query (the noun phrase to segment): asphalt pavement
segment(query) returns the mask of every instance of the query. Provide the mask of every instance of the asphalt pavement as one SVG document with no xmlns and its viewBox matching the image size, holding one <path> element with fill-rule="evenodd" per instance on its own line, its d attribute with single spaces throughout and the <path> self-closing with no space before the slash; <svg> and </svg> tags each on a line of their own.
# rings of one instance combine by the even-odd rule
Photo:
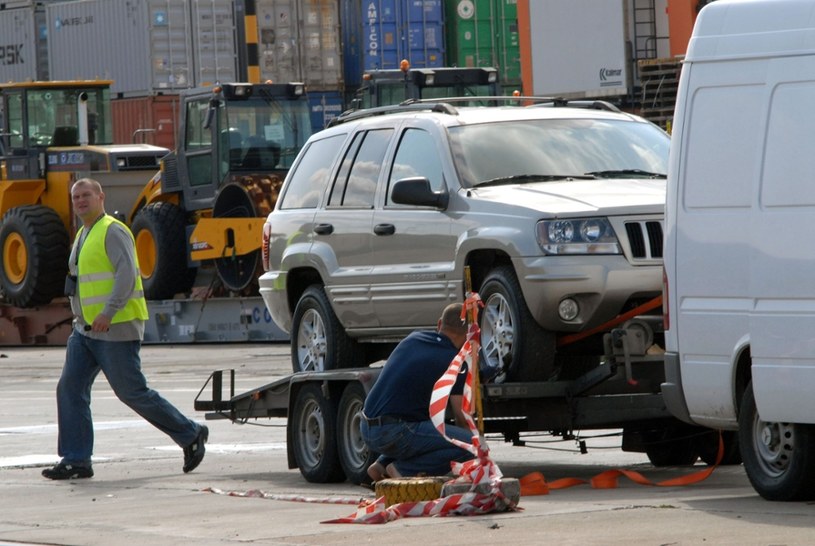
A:
<svg viewBox="0 0 815 546">
<path fill-rule="evenodd" d="M 0 483 L 3 507 L 0 513 L 0 544 L 111 545 L 230 545 L 485 544 L 697 544 L 772 545 L 815 544 L 815 506 L 811 503 L 768 503 L 755 494 L 740 466 L 718 467 L 706 480 L 684 487 L 643 486 L 622 477 L 615 489 L 594 489 L 585 483 L 539 496 L 523 496 L 516 511 L 467 517 L 427 517 L 405 518 L 377 525 L 323 523 L 355 513 L 358 503 L 373 500 L 372 491 L 349 483 L 311 485 L 287 465 L 284 419 L 267 419 L 240 425 L 224 421 L 209 421 L 210 438 L 205 459 L 196 471 L 184 475 L 182 450 L 116 400 L 102 375 L 96 382 L 93 398 L 96 442 L 93 479 L 53 482 L 40 477 L 41 469 L 57 462 L 54 391 L 64 356 L 63 348 L 0 347 Z M 193 401 L 212 370 L 235 368 L 238 392 L 259 386 L 290 372 L 289 347 L 286 343 L 209 345 L 147 346 L 142 349 L 143 367 L 151 385 L 190 416 L 203 421 L 204 415 L 193 410 Z M 654 468 L 644 455 L 621 452 L 618 431 L 581 433 L 589 452 L 581 455 L 575 441 L 559 441 L 549 436 L 529 436 L 527 447 L 514 447 L 497 438 L 488 438 L 492 457 L 505 476 L 518 478 L 541 471 L 548 481 L 571 477 L 586 480 L 611 469 L 635 470 L 653 483 L 706 469 L 702 463 L 690 468 Z"/>
</svg>

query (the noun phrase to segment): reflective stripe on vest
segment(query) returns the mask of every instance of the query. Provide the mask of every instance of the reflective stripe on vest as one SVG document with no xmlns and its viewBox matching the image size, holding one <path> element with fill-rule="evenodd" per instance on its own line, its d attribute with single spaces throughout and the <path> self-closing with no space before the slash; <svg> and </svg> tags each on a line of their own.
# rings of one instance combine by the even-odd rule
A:
<svg viewBox="0 0 815 546">
<path fill-rule="evenodd" d="M 91 324 L 97 315 L 102 312 L 113 290 L 115 278 L 113 265 L 108 258 L 105 248 L 105 242 L 107 231 L 111 224 L 117 223 L 124 228 L 133 241 L 132 234 L 126 225 L 110 216 L 105 215 L 90 229 L 79 252 L 78 269 L 78 294 L 83 317 L 86 323 Z M 136 319 L 147 320 L 148 315 L 141 277 L 137 267 L 135 285 L 125 306 L 116 313 L 110 322 L 114 323 L 126 322 Z M 84 225 L 77 234 L 77 241 L 81 236 Z"/>
</svg>

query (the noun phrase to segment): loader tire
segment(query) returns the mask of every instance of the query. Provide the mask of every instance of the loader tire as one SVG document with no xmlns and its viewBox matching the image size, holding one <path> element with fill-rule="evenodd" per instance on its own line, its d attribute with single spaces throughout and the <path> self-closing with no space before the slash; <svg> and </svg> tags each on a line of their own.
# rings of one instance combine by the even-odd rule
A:
<svg viewBox="0 0 815 546">
<path fill-rule="evenodd" d="M 53 298 L 63 295 L 70 251 L 70 240 L 63 222 L 55 211 L 47 207 L 39 205 L 26 205 L 9 209 L 0 221 L 0 251 L 2 251 L 2 266 L 0 270 L 0 288 L 7 302 L 19 307 L 31 307 L 49 303 Z"/>
<path fill-rule="evenodd" d="M 375 495 L 377 498 L 385 496 L 386 507 L 387 506 L 404 502 L 418 502 L 439 499 L 444 483 L 450 480 L 450 478 L 444 477 L 412 477 L 410 478 L 390 478 L 377 481 L 375 485 Z"/>
<path fill-rule="evenodd" d="M 186 220 L 184 212 L 175 204 L 164 202 L 158 202 L 147 205 L 138 212 L 132 224 L 132 230 L 136 244 L 136 248 L 145 296 L 149 300 L 171 299 L 178 293 L 185 293 L 190 290 L 195 279 L 196 269 L 188 266 L 187 259 L 186 230 Z"/>
</svg>

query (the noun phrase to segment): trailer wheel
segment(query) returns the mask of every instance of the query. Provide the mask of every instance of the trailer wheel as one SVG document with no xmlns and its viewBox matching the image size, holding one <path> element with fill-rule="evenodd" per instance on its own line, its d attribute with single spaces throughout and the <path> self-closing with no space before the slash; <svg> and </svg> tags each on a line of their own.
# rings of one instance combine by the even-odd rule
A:
<svg viewBox="0 0 815 546">
<path fill-rule="evenodd" d="M 346 386 L 339 403 L 337 426 L 338 433 L 337 440 L 339 459 L 345 474 L 349 481 L 357 485 L 371 482 L 367 472 L 368 467 L 376 460 L 378 454 L 369 450 L 362 437 L 360 427 L 365 397 L 365 391 L 361 383 L 353 382 Z"/>
<path fill-rule="evenodd" d="M 645 450 L 650 462 L 656 467 L 677 466 L 689 466 L 694 464 L 698 458 L 697 436 L 694 426 L 680 424 L 670 424 L 653 429 L 644 432 Z"/>
<path fill-rule="evenodd" d="M 491 272 L 481 286 L 480 293 L 484 306 L 480 314 L 481 342 L 483 361 L 483 366 L 496 372 L 494 382 L 513 381 L 544 381 L 550 379 L 555 372 L 555 335 L 540 327 L 532 316 L 526 304 L 517 278 L 513 269 L 508 266 L 501 266 Z"/>
<path fill-rule="evenodd" d="M 720 433 L 724 448 L 723 457 L 719 464 L 722 465 L 739 465 L 742 461 L 739 449 L 738 433 L 735 431 L 727 431 L 709 430 L 697 437 L 697 447 L 700 458 L 703 462 L 711 466 L 715 464 L 718 454 Z"/>
<path fill-rule="evenodd" d="M 294 457 L 302 475 L 308 482 L 319 483 L 342 482 L 345 476 L 337 455 L 337 433 L 336 424 L 337 408 L 323 394 L 318 384 L 306 384 L 298 392 L 291 418 L 290 425 L 293 429 L 292 437 Z"/>
<path fill-rule="evenodd" d="M 0 222 L 0 249 L 2 253 L 2 268 L 0 268 L 0 286 L 7 302 L 19 307 L 30 307 L 49 303 L 53 298 L 63 295 L 64 284 L 68 268 L 68 257 L 70 249 L 70 242 L 67 231 L 58 214 L 50 208 L 39 205 L 26 205 L 9 209 Z"/>
<path fill-rule="evenodd" d="M 811 425 L 763 421 L 758 414 L 753 391 L 752 382 L 744 392 L 739 414 L 739 436 L 740 448 L 746 473 L 755 490 L 765 499 L 776 501 L 789 501 L 810 500 L 815 498 L 815 426 Z"/>
<path fill-rule="evenodd" d="M 146 298 L 152 300 L 173 298 L 175 294 L 189 292 L 195 279 L 196 269 L 187 267 L 186 220 L 184 212 L 176 205 L 168 202 L 158 202 L 147 205 L 138 212 L 133 221 L 132 227 L 143 285 Z"/>
<path fill-rule="evenodd" d="M 363 359 L 361 346 L 349 337 L 339 322 L 321 285 L 313 285 L 306 289 L 296 306 L 292 323 L 292 341 L 291 348 L 293 371 L 321 371 L 358 366 Z"/>
</svg>

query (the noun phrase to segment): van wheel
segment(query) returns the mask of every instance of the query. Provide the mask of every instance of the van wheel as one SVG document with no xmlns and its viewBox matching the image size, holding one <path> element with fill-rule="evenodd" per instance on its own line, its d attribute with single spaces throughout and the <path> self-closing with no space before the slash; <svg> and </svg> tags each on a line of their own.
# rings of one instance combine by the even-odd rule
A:
<svg viewBox="0 0 815 546">
<path fill-rule="evenodd" d="M 367 469 L 376 459 L 378 454 L 369 450 L 362 437 L 360 427 L 365 397 L 365 391 L 361 383 L 353 382 L 346 386 L 340 399 L 337 420 L 337 442 L 339 459 L 347 479 L 354 484 L 370 483 L 371 480 L 367 473 Z"/>
<path fill-rule="evenodd" d="M 544 381 L 550 379 L 555 372 L 555 335 L 540 327 L 532 316 L 523 297 L 519 282 L 513 269 L 508 266 L 501 266 L 492 271 L 486 278 L 480 289 L 480 296 L 484 303 L 479 319 L 481 331 L 482 367 L 492 371 L 493 381 L 499 383 L 505 381 Z"/>
<path fill-rule="evenodd" d="M 767 500 L 782 501 L 792 501 L 809 500 L 815 498 L 815 426 L 800 424 L 771 422 L 763 421 L 757 413 L 752 384 L 750 382 L 743 396 L 739 414 L 739 436 L 740 448 L 746 473 L 755 490 Z"/>
<path fill-rule="evenodd" d="M 360 365 L 363 359 L 360 345 L 348 337 L 336 316 L 321 285 L 311 285 L 302 295 L 296 306 L 292 323 L 292 339 L 291 350 L 293 371 L 321 371 L 352 367 Z"/>
<path fill-rule="evenodd" d="M 300 472 L 307 481 L 313 483 L 323 483 L 340 482 L 344 480 L 344 473 L 337 456 L 337 430 L 335 426 L 337 411 L 336 406 L 322 394 L 319 384 L 307 384 L 297 393 L 290 423 L 290 438 L 293 444 L 293 454 Z"/>
</svg>

